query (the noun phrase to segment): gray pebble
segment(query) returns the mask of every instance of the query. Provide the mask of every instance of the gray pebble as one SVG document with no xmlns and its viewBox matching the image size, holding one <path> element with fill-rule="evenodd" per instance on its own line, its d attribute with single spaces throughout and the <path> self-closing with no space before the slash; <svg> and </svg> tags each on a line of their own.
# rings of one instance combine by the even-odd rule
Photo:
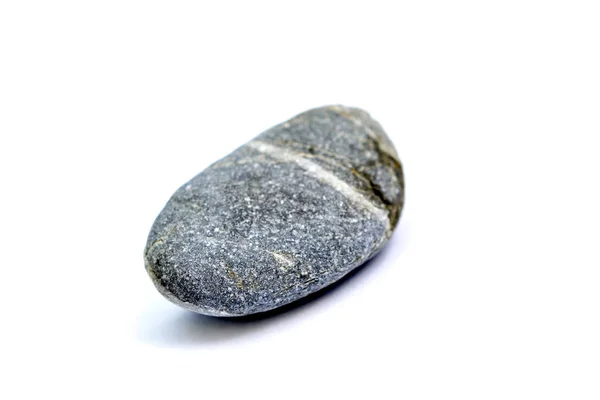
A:
<svg viewBox="0 0 600 400">
<path fill-rule="evenodd" d="M 159 292 L 172 302 L 192 311 L 213 316 L 240 316 L 267 311 L 297 300 L 336 281 L 377 254 L 389 238 L 398 221 L 403 206 L 404 188 L 402 169 L 395 148 L 379 124 L 363 110 L 339 106 L 330 106 L 310 110 L 268 130 L 208 168 L 177 190 L 157 218 L 149 235 L 145 251 L 145 267 Z"/>
</svg>

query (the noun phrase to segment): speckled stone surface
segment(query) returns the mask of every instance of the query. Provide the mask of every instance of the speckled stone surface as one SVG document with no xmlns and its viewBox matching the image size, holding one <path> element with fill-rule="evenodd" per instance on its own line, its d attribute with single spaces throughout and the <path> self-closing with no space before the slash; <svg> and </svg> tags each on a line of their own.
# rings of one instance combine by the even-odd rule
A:
<svg viewBox="0 0 600 400">
<path fill-rule="evenodd" d="M 395 148 L 378 123 L 361 109 L 330 106 L 307 111 L 265 132 L 208 168 L 178 189 L 157 218 L 149 235 L 145 252 L 145 266 L 157 289 L 170 301 L 198 313 L 217 316 L 240 316 L 267 311 L 301 298 L 334 282 L 375 255 L 388 240 L 399 219 L 404 197 L 402 169 Z"/>
</svg>

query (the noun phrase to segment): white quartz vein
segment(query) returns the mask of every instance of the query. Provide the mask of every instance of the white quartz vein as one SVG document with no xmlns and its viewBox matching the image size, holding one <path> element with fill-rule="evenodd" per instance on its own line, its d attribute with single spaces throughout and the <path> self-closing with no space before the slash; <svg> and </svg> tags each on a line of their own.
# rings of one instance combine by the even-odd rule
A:
<svg viewBox="0 0 600 400">
<path fill-rule="evenodd" d="M 351 201 L 367 210 L 386 225 L 387 230 L 391 229 L 387 211 L 376 206 L 355 188 L 345 182 L 334 174 L 296 152 L 282 147 L 273 145 L 262 141 L 255 140 L 246 144 L 256 150 L 280 161 L 295 163 L 303 169 L 314 178 L 319 180 L 327 184 L 339 192 Z"/>
</svg>

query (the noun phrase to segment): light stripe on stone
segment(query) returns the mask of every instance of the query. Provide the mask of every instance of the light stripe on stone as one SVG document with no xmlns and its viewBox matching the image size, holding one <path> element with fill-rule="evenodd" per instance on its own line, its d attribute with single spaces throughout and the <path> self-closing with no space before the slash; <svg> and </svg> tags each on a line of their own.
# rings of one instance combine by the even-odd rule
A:
<svg viewBox="0 0 600 400">
<path fill-rule="evenodd" d="M 318 180 L 327 184 L 339 192 L 345 197 L 356 204 L 367 210 L 386 225 L 386 229 L 391 229 L 387 211 L 376 206 L 356 189 L 342 180 L 334 174 L 308 159 L 305 158 L 300 154 L 282 147 L 273 145 L 262 141 L 255 140 L 248 143 L 248 146 L 279 161 L 294 163 L 306 171 L 313 177 Z"/>
</svg>

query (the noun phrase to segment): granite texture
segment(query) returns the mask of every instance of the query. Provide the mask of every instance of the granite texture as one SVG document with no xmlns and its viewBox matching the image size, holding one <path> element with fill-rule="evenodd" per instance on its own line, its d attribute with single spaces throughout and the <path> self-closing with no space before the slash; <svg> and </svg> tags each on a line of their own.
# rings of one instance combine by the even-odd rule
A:
<svg viewBox="0 0 600 400">
<path fill-rule="evenodd" d="M 389 239 L 401 213 L 404 196 L 403 173 L 395 148 L 378 123 L 361 109 L 330 106 L 310 110 L 270 129 L 211 166 L 178 189 L 157 218 L 149 235 L 144 255 L 146 269 L 160 293 L 172 302 L 198 313 L 217 316 L 240 316 L 267 311 L 299 299 L 336 281 L 375 255 Z"/>
</svg>

